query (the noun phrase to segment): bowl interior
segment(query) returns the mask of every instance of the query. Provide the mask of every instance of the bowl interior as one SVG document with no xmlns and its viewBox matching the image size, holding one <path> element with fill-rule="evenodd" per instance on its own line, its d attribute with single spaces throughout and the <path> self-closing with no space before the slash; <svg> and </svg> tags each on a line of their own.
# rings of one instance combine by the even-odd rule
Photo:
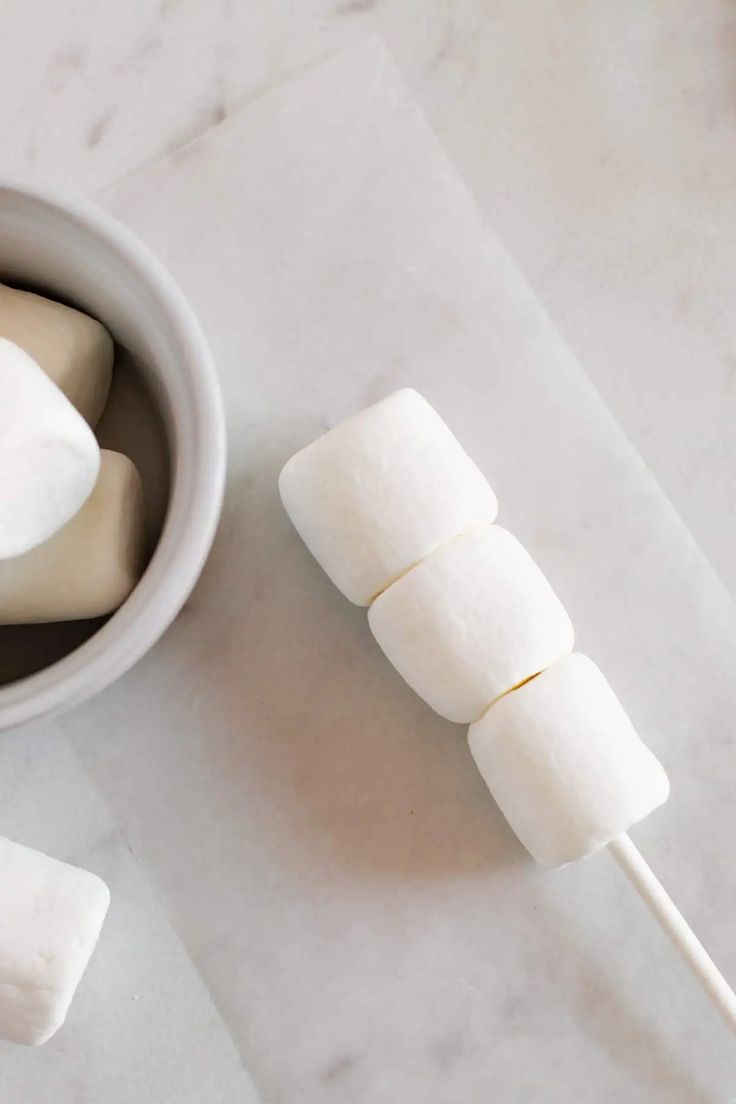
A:
<svg viewBox="0 0 736 1104">
<path fill-rule="evenodd" d="M 146 371 L 127 350 L 116 344 L 113 378 L 109 398 L 95 432 L 101 447 L 125 454 L 134 462 L 141 476 L 144 495 L 146 563 L 150 561 L 164 526 L 170 494 L 170 444 L 166 427 L 146 380 Z M 102 618 L 40 624 L 0 625 L 0 687 L 27 677 L 51 665 L 70 653 L 100 630 L 113 614 Z M 0 282 L 20 287 L 10 272 L 2 272 Z M 49 288 L 24 284 L 25 289 L 48 295 Z M 81 306 L 65 298 L 70 306 Z"/>
<path fill-rule="evenodd" d="M 92 205 L 0 183 L 0 281 L 32 288 L 71 304 L 99 318 L 113 334 L 117 350 L 114 391 L 98 430 L 101 444 L 126 452 L 140 467 L 148 502 L 148 532 L 152 555 L 143 578 L 125 604 L 104 623 L 68 624 L 45 636 L 47 656 L 28 643 L 26 658 L 22 654 L 22 633 L 14 629 L 16 674 L 6 656 L 4 686 L 0 686 L 0 728 L 74 703 L 101 688 L 126 669 L 154 642 L 182 605 L 198 575 L 210 545 L 219 512 L 224 472 L 224 433 L 218 385 L 205 340 L 186 301 L 166 271 L 126 229 Z M 49 660 L 51 664 L 25 678 L 17 676 Z M 13 652 L 10 630 L 6 630 L 6 650 Z M 3 645 L 0 641 L 0 682 Z"/>
</svg>

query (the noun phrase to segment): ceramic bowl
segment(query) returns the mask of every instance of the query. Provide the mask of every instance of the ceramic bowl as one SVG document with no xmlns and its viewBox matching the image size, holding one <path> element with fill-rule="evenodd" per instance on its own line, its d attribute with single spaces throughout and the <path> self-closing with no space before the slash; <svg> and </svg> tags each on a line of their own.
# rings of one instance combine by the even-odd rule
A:
<svg viewBox="0 0 736 1104">
<path fill-rule="evenodd" d="M 169 468 L 168 500 L 160 535 L 143 577 L 125 604 L 82 644 L 46 668 L 0 688 L 0 730 L 76 705 L 122 676 L 155 642 L 180 610 L 200 574 L 213 539 L 221 508 L 225 469 L 225 433 L 219 384 L 205 338 L 189 304 L 168 272 L 128 229 L 90 202 L 31 187 L 0 181 L 0 279 L 42 289 L 98 317 L 108 328 L 118 344 L 140 364 L 164 428 Z"/>
</svg>

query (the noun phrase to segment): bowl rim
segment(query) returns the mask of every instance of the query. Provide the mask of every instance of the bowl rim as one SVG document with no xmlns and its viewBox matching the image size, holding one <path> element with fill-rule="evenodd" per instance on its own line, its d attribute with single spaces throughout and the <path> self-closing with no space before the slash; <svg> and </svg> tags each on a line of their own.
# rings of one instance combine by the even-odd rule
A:
<svg viewBox="0 0 736 1104">
<path fill-rule="evenodd" d="M 111 684 L 148 651 L 170 625 L 189 596 L 203 568 L 212 545 L 222 509 L 226 470 L 226 440 L 224 411 L 219 380 L 206 338 L 189 302 L 168 270 L 131 230 L 90 199 L 74 196 L 57 189 L 0 176 L 0 205 L 5 195 L 42 205 L 98 238 L 128 266 L 167 320 L 181 349 L 191 394 L 190 398 L 198 448 L 185 481 L 178 458 L 174 458 L 167 515 L 156 547 L 144 575 L 126 602 L 86 641 L 52 665 L 0 688 L 0 731 L 71 708 Z"/>
</svg>

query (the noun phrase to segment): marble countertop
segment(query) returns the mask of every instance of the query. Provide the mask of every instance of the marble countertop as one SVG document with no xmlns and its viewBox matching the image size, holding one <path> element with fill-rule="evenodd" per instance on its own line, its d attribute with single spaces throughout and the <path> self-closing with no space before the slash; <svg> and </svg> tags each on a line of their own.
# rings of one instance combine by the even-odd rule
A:
<svg viewBox="0 0 736 1104">
<path fill-rule="evenodd" d="M 635 901 L 623 896 L 613 864 L 582 865 L 548 879 L 531 871 L 453 741 L 457 735 L 403 691 L 369 648 L 360 614 L 339 602 L 291 538 L 272 491 L 279 462 L 322 427 L 409 377 L 436 402 L 498 484 L 507 523 L 529 542 L 572 610 L 583 645 L 601 660 L 678 784 L 679 798 L 637 835 L 727 972 L 736 975 L 733 869 L 725 842 L 733 837 L 734 604 L 736 518 L 730 504 L 736 457 L 736 353 L 726 295 L 736 273 L 732 63 L 733 13 L 726 3 L 607 7 L 562 3 L 250 3 L 136 0 L 120 5 L 4 2 L 0 55 L 2 171 L 99 195 L 165 257 L 200 312 L 223 370 L 233 442 L 229 498 L 213 560 L 187 612 L 147 660 L 111 691 L 72 715 L 4 738 L 0 751 L 3 833 L 100 870 L 118 902 L 74 1021 L 42 1052 L 0 1046 L 3 1104 L 71 1102 L 260 1101 L 264 1104 L 508 1101 L 699 1104 L 736 1098 L 734 1046 Z M 386 221 L 387 182 L 377 174 L 373 192 L 336 191 L 324 221 L 339 226 L 349 200 L 417 265 L 416 295 L 400 293 L 393 331 L 373 335 L 370 294 L 396 292 L 395 272 L 369 239 L 342 258 L 367 307 L 339 294 L 334 257 L 289 216 L 297 202 L 286 186 L 272 194 L 277 220 L 258 221 L 258 198 L 274 178 L 260 162 L 246 183 L 225 173 L 237 156 L 264 149 L 274 118 L 307 134 L 316 111 L 333 138 L 347 122 L 310 65 L 378 31 L 481 212 L 410 117 L 411 95 L 360 47 L 370 110 L 360 151 L 367 174 L 411 144 L 405 186 L 429 176 L 425 208 L 404 196 L 403 219 Z M 212 271 L 227 244 L 207 223 L 213 204 L 235 217 L 243 195 L 255 213 L 240 224 L 253 266 L 243 274 L 253 315 L 246 348 L 229 327 L 227 286 L 200 279 L 190 262 L 194 240 Z M 317 165 L 304 194 L 319 196 L 322 147 L 273 142 L 274 154 L 300 170 Z M 502 363 L 519 339 L 515 326 L 531 332 L 528 376 Z M 414 334 L 423 298 L 430 294 L 446 309 L 440 322 Z M 571 492 L 560 497 L 546 473 L 552 449 Z M 299 375 L 329 353 L 330 366 L 299 395 Z M 205 133 L 188 156 L 136 170 Z M 434 202 L 442 213 L 426 253 L 419 251 Z M 482 379 L 494 409 L 478 420 L 474 398 Z M 275 593 L 269 550 L 278 539 L 281 585 Z M 337 61 L 333 88 L 358 92 Z M 538 302 L 544 304 L 577 360 L 559 342 Z M 524 397 L 524 428 L 506 424 Z M 485 360 L 491 347 L 501 359 L 492 381 Z M 317 264 L 322 298 L 306 294 Z M 638 611 L 636 634 L 618 606 Z M 371 749 L 355 741 L 369 719 Z M 457 282 L 434 278 L 438 259 Z M 459 389 L 446 364 L 462 364 Z"/>
</svg>

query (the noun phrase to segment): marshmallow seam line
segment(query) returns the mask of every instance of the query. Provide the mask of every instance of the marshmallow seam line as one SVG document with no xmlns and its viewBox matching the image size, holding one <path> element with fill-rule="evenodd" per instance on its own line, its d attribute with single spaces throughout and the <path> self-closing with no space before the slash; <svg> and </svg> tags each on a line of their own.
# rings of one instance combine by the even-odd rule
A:
<svg viewBox="0 0 736 1104">
<path fill-rule="evenodd" d="M 394 585 L 424 563 L 429 558 L 440 550 L 445 548 L 473 532 L 488 528 L 497 523 L 495 516 L 492 520 L 476 521 L 470 523 L 463 529 L 440 541 L 430 549 L 426 553 L 403 570 L 372 596 L 364 608 L 370 609 L 374 602 Z"/>
<path fill-rule="evenodd" d="M 375 601 L 395 584 L 408 575 L 438 551 L 450 545 L 471 533 L 488 528 L 497 523 L 497 517 L 491 521 L 475 522 L 470 524 L 465 528 L 440 542 L 431 549 L 422 557 L 414 562 L 372 597 L 365 608 L 369 610 Z M 476 723 L 486 716 L 492 707 L 503 698 L 521 688 L 547 670 L 563 657 L 559 655 L 553 662 L 522 679 L 495 697 L 470 724 Z"/>
</svg>

